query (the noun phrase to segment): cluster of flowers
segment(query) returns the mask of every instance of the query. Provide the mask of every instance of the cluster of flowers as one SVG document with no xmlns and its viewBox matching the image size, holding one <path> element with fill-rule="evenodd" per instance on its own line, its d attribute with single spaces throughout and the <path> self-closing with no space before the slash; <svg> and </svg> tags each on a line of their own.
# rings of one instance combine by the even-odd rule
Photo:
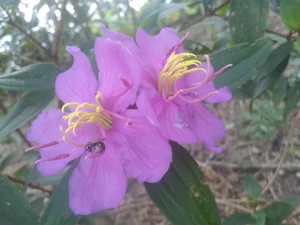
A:
<svg viewBox="0 0 300 225">
<path fill-rule="evenodd" d="M 86 55 L 77 47 L 67 47 L 66 50 L 73 56 L 74 62 L 70 69 L 58 75 L 55 85 L 57 97 L 65 104 L 62 109 L 48 109 L 33 122 L 29 130 L 27 139 L 39 144 L 26 150 L 40 149 L 41 158 L 36 162 L 38 170 L 45 175 L 53 175 L 62 171 L 70 161 L 80 158 L 79 162 L 71 175 L 69 183 L 69 204 L 74 213 L 86 215 L 106 209 L 118 207 L 125 194 L 127 185 L 126 174 L 142 182 L 158 182 L 164 175 L 168 169 L 172 160 L 172 152 L 168 140 L 189 144 L 200 141 L 209 149 L 217 153 L 222 152 L 224 148 L 215 147 L 216 143 L 225 136 L 225 129 L 222 121 L 207 109 L 201 101 L 213 103 L 231 100 L 231 91 L 226 87 L 216 90 L 212 80 L 230 65 L 228 65 L 215 73 L 208 56 L 205 62 L 200 62 L 195 55 L 183 52 L 183 43 L 186 37 L 180 38 L 173 29 L 165 28 L 155 36 L 150 36 L 141 29 L 137 31 L 136 42 L 131 38 L 123 34 L 107 29 L 103 25 L 102 29 L 106 37 L 100 37 L 96 39 L 94 48 L 99 74 L 97 80 L 94 74 L 90 63 Z"/>
</svg>

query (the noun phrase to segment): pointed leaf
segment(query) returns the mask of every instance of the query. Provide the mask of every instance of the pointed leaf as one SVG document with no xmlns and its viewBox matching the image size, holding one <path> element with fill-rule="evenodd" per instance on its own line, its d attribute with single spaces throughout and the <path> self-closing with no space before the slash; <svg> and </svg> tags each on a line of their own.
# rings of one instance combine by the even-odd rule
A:
<svg viewBox="0 0 300 225">
<path fill-rule="evenodd" d="M 39 114 L 50 102 L 54 96 L 53 90 L 46 91 L 37 91 L 26 93 L 10 110 L 0 125 L 0 137 L 5 136 L 12 132 Z"/>
<path fill-rule="evenodd" d="M 300 203 L 300 196 L 290 196 L 280 201 L 271 203 L 271 204 L 264 208 L 263 211 L 266 215 L 266 221 L 265 225 L 280 225 L 282 221 L 288 217 L 295 209 Z"/>
<path fill-rule="evenodd" d="M 53 192 L 44 212 L 44 213 L 41 218 L 39 225 L 74 225 L 80 218 L 80 216 L 75 216 L 69 207 L 69 196 L 68 187 L 69 179 L 73 171 L 77 164 L 77 162 L 73 162 L 73 163 L 72 167 L 68 170 L 64 177 L 61 181 L 57 186 L 54 192 Z"/>
<path fill-rule="evenodd" d="M 183 224 L 188 225 L 220 225 L 221 223 L 216 204 L 213 196 L 208 186 L 201 183 L 203 176 L 203 172 L 199 169 L 197 164 L 187 151 L 177 143 L 172 142 L 173 156 L 173 161 L 168 171 L 161 181 L 157 183 L 145 183 L 146 189 L 154 203 L 155 203 L 170 221 L 175 225 Z"/>
<path fill-rule="evenodd" d="M 261 40 L 251 45 L 247 44 L 243 44 L 237 45 L 233 47 L 222 50 L 212 55 L 211 56 L 212 63 L 215 70 L 216 71 L 220 69 L 224 66 L 229 64 L 233 64 L 233 66 L 227 69 L 214 80 L 215 84 L 218 88 L 225 86 L 229 86 L 231 90 L 235 90 L 234 89 L 250 80 L 260 66 L 262 66 L 266 61 L 269 55 L 271 49 L 272 43 L 267 40 Z"/>
<path fill-rule="evenodd" d="M 283 44 L 271 52 L 266 62 L 260 70 L 256 76 L 257 82 L 256 86 L 254 90 L 253 96 L 256 97 L 258 96 L 265 91 L 272 82 L 279 78 L 287 66 L 289 61 L 290 52 L 292 51 L 293 46 L 293 42 L 290 41 Z"/>
<path fill-rule="evenodd" d="M 8 165 L 17 157 L 18 153 L 19 152 L 14 151 L 16 152 L 13 152 L 6 156 L 0 163 L 0 172 L 4 170 L 6 167 Z"/>
<path fill-rule="evenodd" d="M 261 197 L 261 188 L 255 179 L 251 174 L 245 174 L 244 179 L 245 180 L 246 192 L 248 196 L 248 197 L 259 198 Z"/>
<path fill-rule="evenodd" d="M 295 108 L 300 100 L 300 80 L 298 79 L 291 88 L 290 85 L 288 89 L 288 90 L 286 103 L 284 111 L 284 117 L 286 117 L 289 113 L 290 112 Z"/>
<path fill-rule="evenodd" d="M 256 211 L 258 212 L 254 212 L 254 218 L 255 222 L 254 225 L 265 225 L 266 217 L 265 213 L 261 211 Z"/>
<path fill-rule="evenodd" d="M 33 211 L 31 206 L 14 184 L 9 181 L 8 178 L 0 174 L 0 224 L 3 225 L 38 225 L 38 215 Z"/>
<path fill-rule="evenodd" d="M 253 43 L 257 40 L 263 37 L 264 32 L 268 15 L 269 4 L 269 0 L 248 0 L 244 1 L 236 0 L 232 0 L 230 3 L 230 17 L 229 22 L 231 30 L 232 40 L 237 44 L 246 42 Z"/>
<path fill-rule="evenodd" d="M 60 71 L 54 64 L 48 63 L 43 63 L 39 64 L 35 64 L 23 68 L 18 71 L 0 76 L 0 88 L 9 90 L 24 91 L 37 91 L 54 89 L 54 83 L 56 76 Z"/>
</svg>

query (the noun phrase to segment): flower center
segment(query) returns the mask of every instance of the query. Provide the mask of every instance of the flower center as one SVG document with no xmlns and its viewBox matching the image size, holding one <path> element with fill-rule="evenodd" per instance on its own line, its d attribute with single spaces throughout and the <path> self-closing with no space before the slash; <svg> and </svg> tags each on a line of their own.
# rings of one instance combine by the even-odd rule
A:
<svg viewBox="0 0 300 225">
<path fill-rule="evenodd" d="M 98 92 L 95 98 L 96 103 L 92 104 L 86 102 L 81 104 L 76 102 L 66 103 L 62 108 L 63 113 L 67 107 L 76 107 L 76 109 L 72 112 L 67 115 L 62 117 L 63 119 L 68 121 L 68 127 L 65 131 L 64 133 L 67 134 L 72 131 L 75 136 L 76 136 L 76 130 L 79 126 L 90 123 L 93 123 L 97 125 L 101 128 L 107 130 L 111 129 L 113 122 L 113 118 L 103 107 L 99 100 L 102 96 L 103 96 L 101 92 Z"/>
<path fill-rule="evenodd" d="M 158 83 L 158 91 L 167 97 L 174 95 L 173 84 L 177 82 L 180 78 L 190 73 L 198 71 L 203 71 L 207 74 L 209 73 L 203 68 L 199 67 L 203 64 L 197 59 L 196 55 L 190 53 L 186 53 L 176 54 L 174 51 L 169 57 L 164 67 L 160 73 Z"/>
</svg>

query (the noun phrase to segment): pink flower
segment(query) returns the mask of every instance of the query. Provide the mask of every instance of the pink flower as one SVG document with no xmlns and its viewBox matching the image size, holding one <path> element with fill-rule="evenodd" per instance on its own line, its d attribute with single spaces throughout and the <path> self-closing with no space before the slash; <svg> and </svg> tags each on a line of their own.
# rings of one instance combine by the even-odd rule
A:
<svg viewBox="0 0 300 225">
<path fill-rule="evenodd" d="M 88 58 L 76 47 L 67 47 L 67 51 L 73 56 L 74 60 L 72 67 L 58 76 L 56 82 L 56 94 L 65 104 L 62 109 L 49 109 L 40 115 L 33 123 L 29 130 L 27 138 L 31 141 L 37 142 L 39 145 L 27 150 L 40 148 L 41 159 L 37 161 L 37 168 L 43 175 L 53 175 L 62 171 L 70 161 L 80 157 L 80 161 L 70 177 L 69 188 L 69 204 L 75 214 L 89 214 L 105 209 L 117 207 L 123 198 L 127 187 L 126 173 L 142 182 L 156 182 L 160 180 L 168 169 L 172 159 L 172 152 L 167 140 L 141 114 L 139 110 L 127 109 L 128 105 L 135 104 L 137 91 L 140 84 L 140 71 L 133 56 L 122 43 L 97 37 L 95 45 L 96 62 L 100 71 L 98 82 L 94 75 Z"/>
<path fill-rule="evenodd" d="M 174 30 L 169 28 L 163 28 L 158 35 L 152 36 L 139 29 L 136 35 L 137 48 L 132 39 L 114 31 L 102 27 L 106 36 L 114 40 L 120 40 L 130 46 L 130 50 L 142 67 L 142 87 L 137 101 L 137 105 L 140 110 L 148 119 L 153 124 L 158 127 L 165 137 L 171 140 L 188 144 L 200 141 L 208 148 L 217 153 L 221 152 L 226 149 L 221 147 L 216 147 L 216 143 L 220 140 L 225 137 L 225 128 L 222 121 L 205 107 L 204 101 L 210 103 L 225 102 L 231 99 L 232 95 L 228 87 L 224 87 L 217 90 L 214 85 L 213 80 L 216 77 L 231 65 L 228 65 L 216 72 L 210 63 L 209 57 L 205 55 L 206 61 L 202 63 L 194 54 L 183 52 L 183 43 L 186 37 L 180 39 Z"/>
</svg>

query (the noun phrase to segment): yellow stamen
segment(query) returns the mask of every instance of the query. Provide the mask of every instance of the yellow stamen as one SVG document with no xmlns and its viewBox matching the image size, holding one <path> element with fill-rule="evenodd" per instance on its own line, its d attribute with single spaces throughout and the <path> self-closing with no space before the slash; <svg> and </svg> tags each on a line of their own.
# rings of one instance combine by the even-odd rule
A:
<svg viewBox="0 0 300 225">
<path fill-rule="evenodd" d="M 202 71 L 206 73 L 207 75 L 207 71 L 203 68 L 199 67 L 203 64 L 197 59 L 196 55 L 189 53 L 185 53 L 177 54 L 173 52 L 168 59 L 164 67 L 160 73 L 158 83 L 158 89 L 161 94 L 163 90 L 163 86 L 164 86 L 165 93 L 167 97 L 168 96 L 172 93 L 172 85 L 180 78 L 187 74 L 198 71 Z"/>
<path fill-rule="evenodd" d="M 113 117 L 109 115 L 104 113 L 104 110 L 102 105 L 99 100 L 102 96 L 103 95 L 99 92 L 98 92 L 95 98 L 95 104 L 85 102 L 81 104 L 76 102 L 66 103 L 62 108 L 63 113 L 67 107 L 75 107 L 77 108 L 67 115 L 62 117 L 63 119 L 68 121 L 68 127 L 63 133 L 64 137 L 64 141 L 66 139 L 65 137 L 68 133 L 72 131 L 72 132 L 76 137 L 76 129 L 80 126 L 85 124 L 92 123 L 99 125 L 102 128 L 108 130 L 112 127 L 113 119 Z"/>
</svg>

